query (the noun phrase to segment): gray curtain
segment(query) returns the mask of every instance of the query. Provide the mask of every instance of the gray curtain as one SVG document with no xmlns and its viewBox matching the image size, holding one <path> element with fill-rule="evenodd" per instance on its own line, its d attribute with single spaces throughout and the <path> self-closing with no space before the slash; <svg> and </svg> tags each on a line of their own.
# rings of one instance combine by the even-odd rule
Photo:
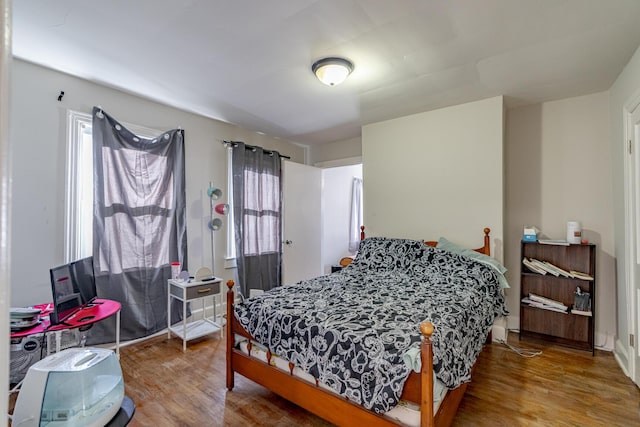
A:
<svg viewBox="0 0 640 427">
<path fill-rule="evenodd" d="M 282 194 L 281 187 L 281 157 L 277 151 L 266 151 L 259 147 L 248 146 L 243 143 L 234 143 L 232 159 L 234 219 L 236 248 L 237 276 L 240 292 L 245 296 L 249 296 L 249 289 L 269 290 L 281 284 L 281 256 L 282 252 L 281 221 Z"/>
<path fill-rule="evenodd" d="M 102 110 L 94 107 L 93 112 L 94 173 L 94 217 L 93 250 L 97 292 L 99 297 L 121 302 L 121 340 L 128 340 L 143 337 L 167 327 L 167 281 L 170 277 L 170 262 L 181 261 L 183 269 L 187 269 L 187 249 L 184 157 L 184 134 L 182 130 L 170 130 L 152 139 L 136 136 Z M 89 338 L 90 342 L 114 342 L 115 321 L 96 323 Z M 179 304 L 173 304 L 172 319 L 181 320 Z"/>
</svg>

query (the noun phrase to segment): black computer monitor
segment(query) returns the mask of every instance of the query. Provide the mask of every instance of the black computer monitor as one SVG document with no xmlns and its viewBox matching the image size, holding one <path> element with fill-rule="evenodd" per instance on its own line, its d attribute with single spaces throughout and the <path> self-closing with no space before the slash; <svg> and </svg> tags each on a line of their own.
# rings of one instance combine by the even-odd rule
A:
<svg viewBox="0 0 640 427">
<path fill-rule="evenodd" d="M 62 323 L 79 309 L 82 305 L 82 299 L 78 290 L 73 281 L 70 264 L 66 264 L 50 269 L 50 276 L 52 289 L 54 310 L 50 315 L 50 321 L 52 325 Z"/>
<path fill-rule="evenodd" d="M 70 265 L 71 275 L 73 283 L 77 290 L 80 294 L 82 302 L 85 305 L 92 303 L 97 297 L 95 282 L 93 261 L 93 257 L 88 257 L 72 262 Z"/>
</svg>

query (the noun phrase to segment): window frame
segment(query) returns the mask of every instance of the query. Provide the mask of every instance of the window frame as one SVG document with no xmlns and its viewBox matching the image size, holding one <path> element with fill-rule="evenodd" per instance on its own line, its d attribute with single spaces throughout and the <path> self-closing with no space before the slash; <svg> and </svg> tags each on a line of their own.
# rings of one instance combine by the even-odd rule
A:
<svg viewBox="0 0 640 427">
<path fill-rule="evenodd" d="M 68 263 L 91 254 L 83 253 L 82 232 L 82 193 L 81 178 L 84 176 L 80 170 L 80 164 L 83 152 L 86 148 L 83 143 L 83 135 L 88 128 L 92 131 L 92 114 L 68 109 L 67 114 L 67 137 L 65 183 L 65 213 L 64 236 L 64 262 Z M 121 122 L 124 127 L 139 137 L 152 139 L 163 133 L 162 131 L 133 124 Z M 91 172 L 91 178 L 93 183 L 93 162 Z M 91 208 L 91 218 L 93 218 L 93 202 Z M 91 239 L 87 245 L 92 246 L 92 234 Z M 90 148 L 93 156 L 93 143 Z"/>
<path fill-rule="evenodd" d="M 65 185 L 66 192 L 65 215 L 65 228 L 64 251 L 65 257 L 64 262 L 69 262 L 81 258 L 82 254 L 82 243 L 80 242 L 81 230 L 80 218 L 82 209 L 80 185 L 79 186 L 81 174 L 79 170 L 81 153 L 83 149 L 83 135 L 87 128 L 92 128 L 92 119 L 91 114 L 70 110 L 67 111 L 67 143 Z"/>
</svg>

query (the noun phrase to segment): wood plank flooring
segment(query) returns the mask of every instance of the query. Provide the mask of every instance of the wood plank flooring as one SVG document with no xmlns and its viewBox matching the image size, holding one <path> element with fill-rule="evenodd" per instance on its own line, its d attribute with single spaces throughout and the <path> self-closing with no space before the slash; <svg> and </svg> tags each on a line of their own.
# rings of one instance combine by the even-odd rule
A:
<svg viewBox="0 0 640 427">
<path fill-rule="evenodd" d="M 532 359 L 523 358 L 500 344 L 489 344 L 481 354 L 474 377 L 454 421 L 455 426 L 640 426 L 640 391 L 620 369 L 611 353 L 598 351 L 594 357 L 588 352 L 529 342 L 519 342 L 516 334 L 511 334 L 510 343 L 523 347 L 540 349 L 544 354 Z M 163 335 L 121 349 L 121 363 L 125 378 L 126 394 L 136 402 L 136 414 L 129 426 L 331 426 L 328 423 L 238 375 L 233 393 L 225 390 L 225 342 L 217 336 L 190 342 L 184 354 L 180 339 L 168 339 Z"/>
</svg>

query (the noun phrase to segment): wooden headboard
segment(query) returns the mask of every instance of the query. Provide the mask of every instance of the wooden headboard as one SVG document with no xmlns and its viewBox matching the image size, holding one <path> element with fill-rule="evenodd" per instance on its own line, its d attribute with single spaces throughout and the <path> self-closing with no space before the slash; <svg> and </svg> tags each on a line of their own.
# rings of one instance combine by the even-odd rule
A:
<svg viewBox="0 0 640 427">
<path fill-rule="evenodd" d="M 473 250 L 475 251 L 489 256 L 491 255 L 490 248 L 490 238 L 489 236 L 490 232 L 490 228 L 484 228 L 484 245 L 479 248 Z M 425 241 L 425 244 L 432 247 L 436 247 L 438 242 L 436 241 Z"/>
<path fill-rule="evenodd" d="M 490 248 L 490 228 L 486 227 L 488 228 L 484 228 L 484 245 L 474 250 L 474 251 L 490 256 L 491 253 Z M 353 261 L 353 257 L 344 257 L 339 261 L 340 266 L 345 267 L 349 265 Z M 365 226 L 361 226 L 360 240 L 365 240 Z M 436 241 L 424 241 L 425 244 L 432 247 L 436 247 L 438 242 Z"/>
</svg>

